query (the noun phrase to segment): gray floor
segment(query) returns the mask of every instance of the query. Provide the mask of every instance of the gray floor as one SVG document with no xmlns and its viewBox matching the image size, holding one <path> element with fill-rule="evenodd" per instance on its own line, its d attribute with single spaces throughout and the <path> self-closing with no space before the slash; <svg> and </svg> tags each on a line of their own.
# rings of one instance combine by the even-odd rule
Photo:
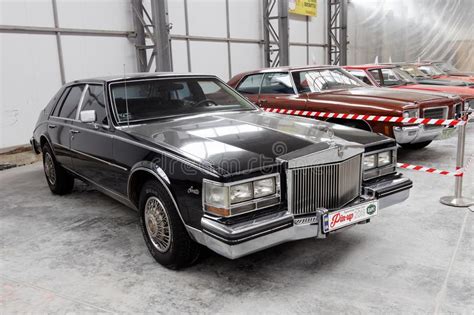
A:
<svg viewBox="0 0 474 315">
<path fill-rule="evenodd" d="M 114 201 L 80 184 L 72 194 L 64 197 L 53 196 L 49 191 L 40 164 L 31 165 L 0 172 L 0 245 L 0 312 L 78 312 L 241 313 L 388 313 L 453 313 L 474 314 L 474 214 L 465 208 L 453 208 L 441 205 L 438 198 L 453 192 L 453 178 L 405 171 L 415 184 L 410 200 L 385 210 L 369 224 L 355 227 L 324 240 L 312 239 L 286 244 L 234 261 L 212 254 L 197 265 L 179 272 L 170 271 L 157 264 L 148 253 L 140 232 L 135 213 Z M 399 161 L 449 169 L 454 167 L 456 142 L 455 138 L 437 142 L 418 152 L 399 152 Z M 474 129 L 472 124 L 468 131 L 467 156 L 474 154 Z M 466 180 L 465 195 L 473 196 L 473 166 Z"/>
</svg>

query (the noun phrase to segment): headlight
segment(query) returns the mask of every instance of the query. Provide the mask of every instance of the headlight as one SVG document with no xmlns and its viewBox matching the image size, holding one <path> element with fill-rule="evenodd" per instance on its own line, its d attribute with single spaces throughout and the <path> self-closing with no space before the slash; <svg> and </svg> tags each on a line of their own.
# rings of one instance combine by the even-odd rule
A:
<svg viewBox="0 0 474 315">
<path fill-rule="evenodd" d="M 279 189 L 279 175 L 271 175 L 253 181 L 243 182 L 232 184 L 233 183 L 226 184 L 204 180 L 203 185 L 203 191 L 204 195 L 203 202 L 203 210 L 216 216 L 226 217 L 251 211 L 257 210 L 264 207 L 272 206 L 280 202 Z M 269 197 L 264 199 L 261 197 Z"/>
<path fill-rule="evenodd" d="M 271 178 L 264 179 L 256 181 L 253 183 L 254 189 L 254 197 L 257 198 L 266 196 L 271 195 L 275 193 L 275 177 L 271 177 Z"/>
<path fill-rule="evenodd" d="M 403 111 L 403 118 L 415 118 L 419 117 L 419 110 L 417 109 L 409 109 L 411 110 L 407 110 Z"/>
<path fill-rule="evenodd" d="M 365 181 L 366 180 L 386 175 L 395 172 L 396 156 L 396 151 L 393 149 L 379 152 L 364 156 L 364 173 L 363 177 Z"/>
<path fill-rule="evenodd" d="M 378 161 L 377 166 L 380 167 L 391 164 L 391 151 L 385 151 L 387 152 L 382 152 L 378 154 Z"/>
<path fill-rule="evenodd" d="M 228 187 L 207 183 L 205 187 L 205 201 L 206 205 L 213 213 L 225 216 L 229 215 L 229 198 Z"/>
<path fill-rule="evenodd" d="M 366 170 L 371 169 L 375 167 L 376 167 L 376 156 L 374 153 L 373 155 L 369 155 L 364 157 L 364 169 Z"/>
<path fill-rule="evenodd" d="M 253 198 L 253 187 L 252 183 L 246 183 L 242 184 L 236 185 L 230 187 L 230 198 L 231 204 L 237 203 L 249 200 Z"/>
</svg>

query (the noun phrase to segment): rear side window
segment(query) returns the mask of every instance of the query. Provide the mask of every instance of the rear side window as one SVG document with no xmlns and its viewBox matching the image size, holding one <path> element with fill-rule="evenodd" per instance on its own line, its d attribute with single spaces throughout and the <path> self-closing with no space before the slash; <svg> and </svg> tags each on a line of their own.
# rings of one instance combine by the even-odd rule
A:
<svg viewBox="0 0 474 315">
<path fill-rule="evenodd" d="M 263 79 L 260 94 L 294 94 L 294 89 L 293 89 L 289 73 L 266 73 Z"/>
<path fill-rule="evenodd" d="M 105 125 L 108 125 L 108 123 L 105 106 L 104 90 L 102 85 L 89 85 L 89 86 L 85 94 L 84 100 L 82 106 L 81 111 L 86 110 L 95 110 L 97 119 L 97 123 Z"/>
<path fill-rule="evenodd" d="M 248 94 L 257 94 L 259 93 L 260 85 L 262 80 L 263 74 L 256 74 L 254 75 L 250 75 L 245 78 L 244 79 L 239 85 L 237 88 L 237 91 Z"/>
<path fill-rule="evenodd" d="M 79 85 L 77 86 L 73 86 L 70 90 L 67 96 L 61 106 L 58 116 L 63 118 L 74 119 L 76 118 L 77 109 L 82 93 L 84 89 L 84 85 Z"/>
<path fill-rule="evenodd" d="M 65 89 L 64 90 L 60 97 L 58 102 L 57 102 L 55 107 L 54 110 L 51 115 L 57 117 L 59 116 L 59 112 L 65 99 L 69 93 L 70 89 L 69 87 Z"/>
</svg>

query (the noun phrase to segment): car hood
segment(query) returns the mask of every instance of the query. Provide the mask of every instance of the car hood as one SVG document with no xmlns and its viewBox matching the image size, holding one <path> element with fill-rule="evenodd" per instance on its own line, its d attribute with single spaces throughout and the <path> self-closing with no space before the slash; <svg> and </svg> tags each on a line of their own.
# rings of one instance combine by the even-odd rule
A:
<svg viewBox="0 0 474 315">
<path fill-rule="evenodd" d="M 220 175 L 224 176 L 267 168 L 276 167 L 284 162 L 310 156 L 315 163 L 329 163 L 363 152 L 365 147 L 376 144 L 381 145 L 394 146 L 393 140 L 384 136 L 360 130 L 306 118 L 269 113 L 259 110 L 247 112 L 230 112 L 200 115 L 138 125 L 123 128 L 122 131 L 158 147 L 210 168 Z"/>
<path fill-rule="evenodd" d="M 424 94 L 415 92 L 399 91 L 393 89 L 387 88 L 363 87 L 365 88 L 356 88 L 340 90 L 330 91 L 323 93 L 308 93 L 308 99 L 322 100 L 344 102 L 356 104 L 361 103 L 365 104 L 367 100 L 384 104 L 388 104 L 398 106 L 402 105 L 407 105 L 407 103 L 418 103 L 436 100 L 440 100 L 444 97 L 438 95 Z"/>
<path fill-rule="evenodd" d="M 464 98 L 469 98 L 474 97 L 474 88 L 458 86 L 431 85 L 423 84 L 411 84 L 409 85 L 397 86 L 393 88 L 407 90 L 426 91 L 432 93 L 438 93 L 436 92 L 455 94 L 460 96 Z"/>
<path fill-rule="evenodd" d="M 437 85 L 457 86 L 469 86 L 471 85 L 467 82 L 462 81 L 458 79 L 456 80 L 433 79 L 430 78 L 417 78 L 416 81 L 422 84 Z"/>
</svg>

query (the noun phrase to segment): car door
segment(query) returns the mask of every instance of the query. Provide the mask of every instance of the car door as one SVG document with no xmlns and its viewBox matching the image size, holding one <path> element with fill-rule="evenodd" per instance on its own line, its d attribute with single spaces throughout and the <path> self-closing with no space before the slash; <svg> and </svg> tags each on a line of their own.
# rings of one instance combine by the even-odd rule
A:
<svg viewBox="0 0 474 315">
<path fill-rule="evenodd" d="M 283 108 L 297 110 L 301 110 L 305 109 L 306 101 L 306 96 L 301 96 L 295 92 L 292 79 L 288 72 L 271 72 L 269 73 L 265 73 L 263 78 L 257 103 L 258 106 L 266 108 Z"/>
<path fill-rule="evenodd" d="M 113 137 L 110 133 L 110 121 L 108 117 L 107 112 L 104 94 L 104 86 L 101 84 L 88 84 L 85 89 L 83 99 L 78 116 L 79 120 L 72 123 L 71 130 L 71 143 L 73 170 L 80 175 L 93 182 L 107 188 L 111 188 L 117 176 L 116 172 L 122 168 L 113 164 Z M 85 122 L 81 121 L 81 113 L 87 111 L 95 111 L 95 121 L 89 122 Z"/>
<path fill-rule="evenodd" d="M 252 74 L 247 76 L 242 79 L 236 88 L 237 91 L 239 92 L 252 102 L 252 103 L 257 104 L 259 96 L 259 92 L 261 83 L 263 78 L 264 73 L 259 73 L 257 74 Z"/>
<path fill-rule="evenodd" d="M 81 99 L 85 86 L 83 83 L 66 88 L 48 121 L 48 133 L 50 137 L 55 155 L 56 160 L 63 166 L 70 169 L 72 168 L 71 149 L 71 128 L 73 123 L 77 117 L 77 109 Z"/>
</svg>

